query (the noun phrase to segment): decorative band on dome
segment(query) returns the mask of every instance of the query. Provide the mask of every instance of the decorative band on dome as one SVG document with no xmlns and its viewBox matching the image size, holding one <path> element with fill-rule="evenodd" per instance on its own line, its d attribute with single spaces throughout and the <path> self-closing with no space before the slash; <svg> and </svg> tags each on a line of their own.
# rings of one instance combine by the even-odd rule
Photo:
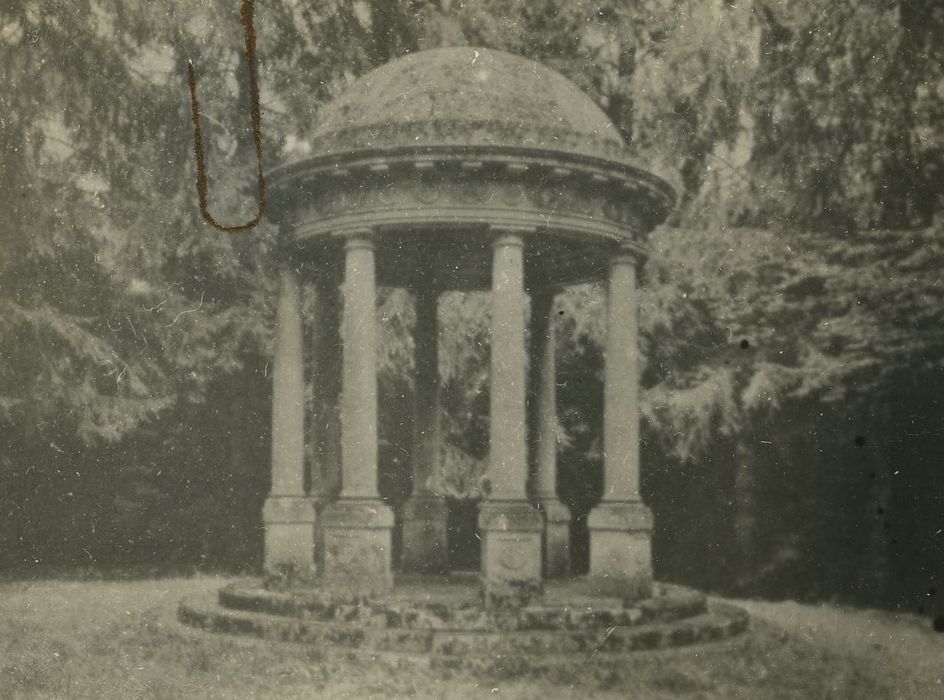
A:
<svg viewBox="0 0 944 700">
<path fill-rule="evenodd" d="M 346 153 L 352 150 L 414 147 L 420 150 L 428 146 L 451 145 L 484 145 L 532 148 L 536 150 L 552 150 L 575 153 L 621 161 L 630 160 L 630 152 L 627 147 L 609 138 L 558 127 L 534 128 L 526 124 L 510 124 L 502 121 L 435 119 L 423 122 L 385 123 L 349 127 L 321 135 L 312 140 L 310 157 L 335 153 Z"/>
</svg>

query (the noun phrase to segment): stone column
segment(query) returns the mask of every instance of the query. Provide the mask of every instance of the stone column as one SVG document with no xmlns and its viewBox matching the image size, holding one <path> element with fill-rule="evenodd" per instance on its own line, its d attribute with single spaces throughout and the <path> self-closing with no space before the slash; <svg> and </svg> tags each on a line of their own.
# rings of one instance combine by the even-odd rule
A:
<svg viewBox="0 0 944 700">
<path fill-rule="evenodd" d="M 312 355 L 311 379 L 313 390 L 311 437 L 312 452 L 311 467 L 312 495 L 317 513 L 321 513 L 326 505 L 336 499 L 341 488 L 340 439 L 340 419 L 338 402 L 340 394 L 341 353 L 339 281 L 333 271 L 328 271 L 315 279 L 316 299 L 311 331 Z M 315 561 L 317 569 L 324 570 L 324 538 L 319 517 L 315 531 Z"/>
<path fill-rule="evenodd" d="M 416 321 L 414 329 L 414 356 L 416 368 L 414 382 L 413 474 L 413 488 L 411 496 L 404 505 L 401 565 L 404 571 L 435 573 L 445 572 L 448 567 L 447 533 L 448 507 L 444 498 L 433 493 L 429 483 L 439 462 L 441 446 L 438 350 L 438 292 L 433 286 L 422 286 L 414 290 Z"/>
<path fill-rule="evenodd" d="M 377 336 L 375 314 L 376 293 L 374 247 L 369 231 L 359 231 L 349 235 L 345 243 L 345 267 L 343 291 L 342 338 L 341 455 L 342 487 L 338 500 L 324 508 L 322 519 L 324 538 L 324 581 L 329 584 L 363 592 L 380 592 L 392 586 L 391 564 L 393 512 L 379 497 L 377 481 L 378 434 L 377 429 Z"/>
<path fill-rule="evenodd" d="M 636 271 L 637 259 L 631 251 L 623 250 L 612 260 L 609 272 L 607 307 L 607 333 L 605 351 L 604 422 L 604 492 L 600 503 L 591 512 L 588 519 L 590 534 L 590 575 L 601 584 L 628 598 L 646 596 L 651 592 L 651 513 L 640 499 L 639 432 L 639 358 L 637 318 Z"/>
<path fill-rule="evenodd" d="M 265 533 L 264 565 L 268 575 L 278 577 L 310 577 L 314 572 L 314 545 L 315 511 L 312 499 L 305 492 L 304 480 L 305 458 L 304 435 L 304 417 L 305 405 L 302 331 L 299 282 L 293 270 L 284 267 L 280 273 L 280 287 L 276 323 L 276 338 L 273 374 L 271 490 L 262 510 Z"/>
<path fill-rule="evenodd" d="M 556 464 L 557 442 L 556 377 L 553 305 L 556 289 L 541 289 L 532 294 L 531 359 L 533 462 L 532 500 L 544 516 L 543 552 L 544 556 L 544 576 L 556 579 L 570 572 L 570 510 L 558 499 L 556 487 L 557 471 Z"/>
<path fill-rule="evenodd" d="M 541 578 L 541 536 L 543 520 L 539 512 L 528 502 L 526 492 L 527 464 L 525 316 L 525 296 L 523 286 L 523 243 L 521 232 L 499 231 L 493 242 L 490 397 L 490 449 L 488 473 L 485 487 L 486 497 L 480 506 L 479 523 L 482 540 L 482 574 L 487 596 L 491 591 L 504 592 L 508 587 L 530 589 L 539 587 Z"/>
</svg>

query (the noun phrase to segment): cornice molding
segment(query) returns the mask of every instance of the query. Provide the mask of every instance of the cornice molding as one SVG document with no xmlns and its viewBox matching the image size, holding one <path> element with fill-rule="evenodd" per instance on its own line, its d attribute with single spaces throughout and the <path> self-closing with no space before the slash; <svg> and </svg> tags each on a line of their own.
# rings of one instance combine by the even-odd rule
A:
<svg viewBox="0 0 944 700">
<path fill-rule="evenodd" d="M 436 179 L 460 179 L 471 183 L 478 177 L 491 179 L 496 176 L 525 181 L 583 182 L 596 186 L 619 185 L 631 193 L 644 195 L 660 224 L 675 205 L 675 191 L 667 181 L 632 162 L 538 148 L 459 144 L 444 146 L 415 146 L 398 148 L 364 149 L 332 154 L 323 154 L 273 169 L 267 175 L 272 200 L 283 207 L 290 206 L 294 195 L 302 191 L 307 192 L 379 179 L 392 186 L 397 180 Z"/>
</svg>

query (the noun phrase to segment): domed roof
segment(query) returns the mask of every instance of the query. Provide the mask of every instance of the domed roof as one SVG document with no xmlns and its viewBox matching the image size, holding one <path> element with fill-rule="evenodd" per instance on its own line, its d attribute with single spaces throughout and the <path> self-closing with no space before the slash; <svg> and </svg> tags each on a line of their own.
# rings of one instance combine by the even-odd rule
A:
<svg viewBox="0 0 944 700">
<path fill-rule="evenodd" d="M 536 62 L 501 51 L 469 47 L 457 47 L 416 52 L 394 60 L 358 78 L 343 94 L 320 111 L 318 126 L 309 139 L 314 155 L 369 149 L 440 146 L 493 146 L 560 151 L 621 160 L 626 148 L 620 134 L 609 118 L 585 93 L 563 75 Z"/>
</svg>

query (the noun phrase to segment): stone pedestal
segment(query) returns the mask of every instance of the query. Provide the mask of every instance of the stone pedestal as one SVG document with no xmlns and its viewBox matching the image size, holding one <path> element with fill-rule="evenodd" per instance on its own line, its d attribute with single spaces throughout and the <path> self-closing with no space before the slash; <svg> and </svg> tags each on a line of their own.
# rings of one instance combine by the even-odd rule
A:
<svg viewBox="0 0 944 700">
<path fill-rule="evenodd" d="M 571 567 L 570 534 L 571 514 L 569 508 L 555 498 L 538 501 L 536 505 L 544 517 L 544 537 L 543 541 L 544 563 L 544 576 L 551 579 L 564 577 L 570 573 Z"/>
<path fill-rule="evenodd" d="M 598 505 L 588 516 L 588 528 L 590 532 L 590 575 L 595 589 L 604 594 L 615 595 L 630 600 L 648 597 L 652 589 L 651 539 L 652 517 L 650 510 L 640 502 L 619 503 L 609 502 Z"/>
<path fill-rule="evenodd" d="M 264 568 L 268 576 L 279 578 L 306 579 L 313 578 L 316 573 L 314 563 L 316 513 L 313 500 L 306 496 L 270 496 L 266 501 L 263 508 L 263 521 L 265 529 L 265 545 Z"/>
<path fill-rule="evenodd" d="M 542 576 L 541 543 L 544 522 L 540 512 L 527 502 L 500 501 L 486 501 L 480 505 L 478 522 L 482 544 L 482 580 L 486 594 L 519 588 L 536 591 L 540 589 Z"/>
<path fill-rule="evenodd" d="M 445 573 L 448 568 L 448 505 L 444 498 L 432 495 L 411 497 L 404 505 L 402 513 L 402 542 L 401 567 L 405 572 L 428 573 Z"/>
<path fill-rule="evenodd" d="M 342 498 L 322 509 L 321 531 L 324 541 L 324 569 L 322 580 L 324 585 L 367 595 L 377 594 L 390 590 L 393 582 L 391 566 L 393 511 L 379 499 L 350 499 Z"/>
</svg>

